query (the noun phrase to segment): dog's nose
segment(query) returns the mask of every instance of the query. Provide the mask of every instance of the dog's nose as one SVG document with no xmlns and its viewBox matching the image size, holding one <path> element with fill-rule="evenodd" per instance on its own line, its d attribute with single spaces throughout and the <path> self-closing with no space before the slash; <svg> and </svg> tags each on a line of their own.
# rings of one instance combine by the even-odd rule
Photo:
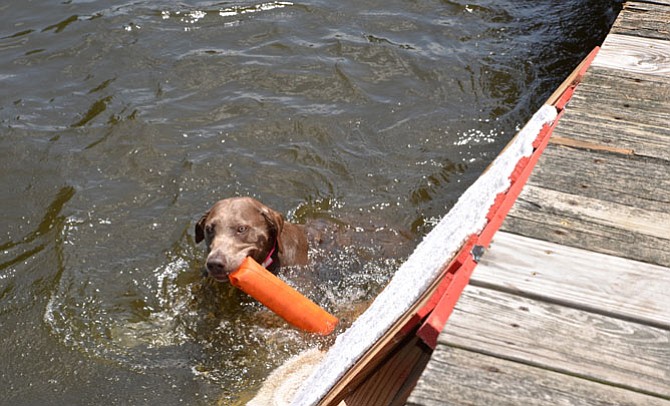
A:
<svg viewBox="0 0 670 406">
<path fill-rule="evenodd" d="M 227 277 L 226 267 L 224 261 L 220 258 L 214 257 L 216 258 L 211 258 L 207 260 L 206 266 L 207 270 L 211 276 L 217 279 L 222 279 Z"/>
</svg>

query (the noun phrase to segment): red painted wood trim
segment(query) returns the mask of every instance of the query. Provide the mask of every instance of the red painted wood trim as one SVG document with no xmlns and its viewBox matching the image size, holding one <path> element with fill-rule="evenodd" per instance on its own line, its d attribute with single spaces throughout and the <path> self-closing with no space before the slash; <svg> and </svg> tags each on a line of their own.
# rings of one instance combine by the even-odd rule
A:
<svg viewBox="0 0 670 406">
<path fill-rule="evenodd" d="M 449 288 L 453 279 L 454 275 L 471 257 L 470 253 L 478 238 L 477 234 L 472 234 L 463 245 L 454 259 L 445 267 L 445 271 L 437 287 L 427 301 L 410 319 L 400 331 L 398 335 L 403 336 L 415 329 L 417 325 L 423 321 L 435 308 L 442 296 L 444 296 Z"/>
<path fill-rule="evenodd" d="M 477 244 L 485 247 L 489 246 L 493 236 L 498 230 L 517 199 L 521 191 L 525 185 L 541 155 L 549 141 L 550 136 L 553 130 L 556 126 L 562 114 L 562 110 L 552 124 L 543 126 L 534 143 L 536 149 L 530 157 L 525 157 L 521 159 L 510 177 L 511 185 L 507 192 L 502 195 L 503 197 L 491 218 L 480 234 Z"/>
<path fill-rule="evenodd" d="M 557 117 L 552 124 L 543 126 L 533 144 L 534 150 L 530 157 L 523 157 L 517 164 L 510 177 L 511 185 L 507 191 L 497 196 L 486 217 L 488 222 L 480 234 L 471 236 L 463 246 L 454 260 L 447 266 L 443 278 L 435 291 L 424 306 L 417 311 L 403 329 L 403 332 L 409 332 L 419 323 L 425 319 L 416 334 L 432 349 L 436 348 L 438 335 L 443 329 L 457 302 L 463 290 L 468 284 L 476 263 L 471 253 L 473 245 L 488 247 L 495 233 L 499 229 L 508 213 L 511 209 L 530 176 L 542 153 L 548 144 L 551 135 L 563 114 L 565 107 L 574 93 L 576 87 L 581 81 L 588 68 L 597 54 L 600 47 L 596 47 L 585 59 L 575 78 L 558 98 L 554 104 L 558 111 Z"/>
<path fill-rule="evenodd" d="M 578 72 L 576 77 L 573 82 L 563 93 L 555 103 L 554 106 L 561 111 L 564 110 L 567 104 L 571 98 L 575 90 L 577 85 L 582 82 L 583 77 L 597 55 L 601 47 L 596 46 L 586 57 L 581 64 L 581 68 Z"/>
<path fill-rule="evenodd" d="M 430 348 L 435 349 L 437 343 L 437 339 L 453 310 L 464 288 L 468 285 L 472 272 L 477 264 L 470 254 L 468 259 L 454 275 L 450 282 L 449 286 L 445 293 L 440 297 L 439 301 L 424 323 L 418 329 L 417 334 Z"/>
</svg>

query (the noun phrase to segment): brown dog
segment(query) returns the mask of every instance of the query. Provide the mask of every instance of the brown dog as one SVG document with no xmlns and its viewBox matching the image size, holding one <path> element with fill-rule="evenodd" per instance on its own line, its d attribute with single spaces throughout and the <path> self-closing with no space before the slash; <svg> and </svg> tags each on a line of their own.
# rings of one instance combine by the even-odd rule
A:
<svg viewBox="0 0 670 406">
<path fill-rule="evenodd" d="M 195 224 L 195 243 L 205 240 L 208 252 L 206 268 L 209 275 L 219 281 L 227 281 L 230 273 L 236 270 L 248 255 L 276 274 L 281 266 L 304 265 L 308 264 L 308 242 L 305 230 L 302 226 L 285 222 L 281 214 L 252 198 L 246 197 L 240 197 L 220 200 Z"/>
</svg>

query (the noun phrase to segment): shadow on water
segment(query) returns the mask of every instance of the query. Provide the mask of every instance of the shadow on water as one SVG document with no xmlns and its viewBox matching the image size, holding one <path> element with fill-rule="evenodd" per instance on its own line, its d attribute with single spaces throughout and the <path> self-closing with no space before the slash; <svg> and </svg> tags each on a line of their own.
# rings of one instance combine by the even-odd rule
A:
<svg viewBox="0 0 670 406">
<path fill-rule="evenodd" d="M 44 235 L 53 230 L 65 218 L 60 214 L 65 204 L 74 196 L 75 192 L 74 188 L 67 186 L 61 189 L 55 198 L 45 210 L 44 216 L 33 231 L 30 232 L 19 241 L 17 242 L 9 241 L 0 245 L 0 250 L 7 250 L 22 244 L 28 244 L 33 242 L 39 237 Z M 5 268 L 12 263 L 7 263 L 5 264 L 0 264 L 0 270 Z"/>
<path fill-rule="evenodd" d="M 310 266 L 285 269 L 281 277 L 343 320 L 343 330 L 388 281 L 404 258 L 486 167 L 518 129 L 588 51 L 602 40 L 619 6 L 606 0 L 542 1 L 458 1 L 274 2 L 140 1 L 115 5 L 102 1 L 25 3 L 12 0 L 1 5 L 3 24 L 0 29 L 0 191 L 0 358 L 0 399 L 9 404 L 236 404 L 250 397 L 271 370 L 304 348 L 329 346 L 334 337 L 318 338 L 295 330 L 236 289 L 201 277 L 204 249 L 193 242 L 192 227 L 203 211 L 219 198 L 250 194 L 286 215 L 289 221 L 323 227 L 325 240 L 311 250 Z"/>
<path fill-rule="evenodd" d="M 16 271 L 16 267 L 23 263 L 27 263 L 48 247 L 55 250 L 57 261 L 57 274 L 63 273 L 60 234 L 65 217 L 62 213 L 64 207 L 76 193 L 73 187 L 65 186 L 59 190 L 57 194 L 45 210 L 42 218 L 35 227 L 22 237 L 15 241 L 10 240 L 0 245 L 0 250 L 7 259 L 0 263 L 0 279 L 9 280 L 10 283 L 3 284 L 0 294 L 0 300 L 16 294 L 16 289 L 20 286 L 15 278 L 10 278 Z M 50 288 L 45 288 L 45 293 Z"/>
</svg>

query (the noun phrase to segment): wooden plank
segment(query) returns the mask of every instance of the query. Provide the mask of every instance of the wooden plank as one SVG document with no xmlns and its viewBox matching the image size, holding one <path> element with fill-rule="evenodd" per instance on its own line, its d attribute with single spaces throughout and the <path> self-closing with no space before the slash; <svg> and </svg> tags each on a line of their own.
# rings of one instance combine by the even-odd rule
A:
<svg viewBox="0 0 670 406">
<path fill-rule="evenodd" d="M 657 266 L 641 262 L 605 255 L 503 232 L 498 232 L 489 248 L 479 263 L 471 279 L 471 284 L 519 294 L 594 312 L 670 330 L 670 278 L 670 268 Z"/>
<path fill-rule="evenodd" d="M 670 161 L 635 159 L 625 156 L 550 145 L 544 152 L 543 156 L 526 186 L 541 187 L 573 195 L 573 200 L 578 200 L 579 196 L 632 207 L 638 210 L 645 210 L 651 212 L 661 212 L 661 219 L 670 207 Z M 669 230 L 664 238 L 670 238 Z M 603 206 L 603 210 L 610 209 Z"/>
<path fill-rule="evenodd" d="M 658 1 L 652 3 L 648 2 L 630 1 L 624 5 L 624 10 L 619 15 L 611 31 L 611 33 L 633 35 L 643 37 L 670 40 L 670 31 L 668 28 L 670 21 L 668 21 L 668 5 L 670 5 L 670 0 Z M 665 6 L 660 3 L 664 2 Z"/>
<path fill-rule="evenodd" d="M 629 35 L 613 34 L 609 34 L 606 38 L 599 53 L 593 62 L 593 66 L 626 71 L 650 75 L 667 76 L 670 74 L 670 42 L 664 40 L 638 37 Z"/>
<path fill-rule="evenodd" d="M 670 330 L 656 328 L 554 304 L 487 289 L 470 286 L 466 289 L 445 330 L 438 340 L 440 344 L 474 351 L 521 363 L 660 397 L 670 399 Z"/>
<path fill-rule="evenodd" d="M 409 406 L 479 405 L 514 406 L 554 406 L 559 405 L 582 406 L 670 406 L 670 401 L 618 388 L 580 379 L 570 376 L 456 348 L 441 346 L 436 351 L 408 402 Z"/>
<path fill-rule="evenodd" d="M 412 389 L 416 383 L 430 358 L 432 351 L 416 336 L 408 336 L 382 363 L 381 367 L 377 368 L 363 383 L 354 390 L 341 402 L 339 406 L 373 405 L 377 404 L 381 405 L 396 406 L 404 405 Z"/>
<path fill-rule="evenodd" d="M 670 266 L 670 258 L 668 233 L 670 229 L 670 213 L 643 211 L 634 207 L 613 203 L 591 198 L 581 197 L 566 193 L 534 186 L 526 185 L 502 226 L 502 230 L 564 245 L 582 248 L 606 254 L 617 255 L 622 257 L 664 266 Z"/>
<path fill-rule="evenodd" d="M 575 148 L 602 151 L 615 153 L 619 154 L 630 155 L 634 155 L 634 150 L 617 147 L 595 142 L 563 137 L 559 136 L 552 136 L 550 142 L 550 143 L 558 145 L 567 146 Z"/>
<path fill-rule="evenodd" d="M 624 150 L 631 150 L 637 155 L 657 158 L 670 161 L 670 119 L 668 115 L 670 108 L 670 77 L 651 76 L 592 67 L 586 75 L 582 84 L 573 97 L 553 136 L 592 143 L 608 148 L 616 148 Z"/>
</svg>

